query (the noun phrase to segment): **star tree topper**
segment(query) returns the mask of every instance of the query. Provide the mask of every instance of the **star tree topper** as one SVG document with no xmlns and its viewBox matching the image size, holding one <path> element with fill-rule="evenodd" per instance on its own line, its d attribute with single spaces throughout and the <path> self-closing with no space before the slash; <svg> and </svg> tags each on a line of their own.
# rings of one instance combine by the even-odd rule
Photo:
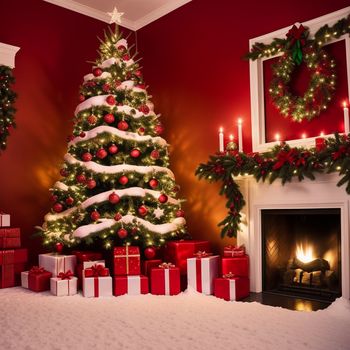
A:
<svg viewBox="0 0 350 350">
<path fill-rule="evenodd" d="M 115 6 L 112 12 L 108 12 L 107 14 L 111 16 L 109 24 L 110 22 L 110 24 L 115 23 L 119 23 L 120 25 L 121 21 L 121 17 L 125 14 L 121 12 L 118 12 L 117 8 Z"/>
</svg>

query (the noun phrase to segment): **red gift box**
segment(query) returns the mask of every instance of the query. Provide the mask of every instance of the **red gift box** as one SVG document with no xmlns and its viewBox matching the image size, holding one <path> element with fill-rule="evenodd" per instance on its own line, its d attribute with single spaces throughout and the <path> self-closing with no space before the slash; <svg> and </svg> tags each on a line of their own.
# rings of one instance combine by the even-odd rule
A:
<svg viewBox="0 0 350 350">
<path fill-rule="evenodd" d="M 140 256 L 139 247 L 133 246 L 128 246 L 124 247 L 114 247 L 114 275 L 140 275 Z"/>
<path fill-rule="evenodd" d="M 245 256 L 245 247 L 244 245 L 238 246 L 240 247 L 236 246 L 229 245 L 225 247 L 224 248 L 224 257 L 238 257 Z"/>
<path fill-rule="evenodd" d="M 165 248 L 164 256 L 164 260 L 172 263 L 176 266 L 180 268 L 180 273 L 183 275 L 187 273 L 187 259 L 193 257 L 196 252 L 201 251 L 211 252 L 209 241 L 199 240 L 179 240 L 177 241 L 172 241 L 168 242 Z"/>
<path fill-rule="evenodd" d="M 226 257 L 222 258 L 222 274 L 227 274 L 231 273 L 237 276 L 244 277 L 249 277 L 249 259 L 248 255 L 245 255 L 241 257 L 228 258 Z"/>
<path fill-rule="evenodd" d="M 75 271 L 78 278 L 78 287 L 82 287 L 82 277 L 84 266 L 83 268 L 83 263 L 87 261 L 92 261 L 101 260 L 103 255 L 99 252 L 87 251 L 73 251 L 72 254 L 76 256 L 77 260 L 76 271 Z"/>
<path fill-rule="evenodd" d="M 123 294 L 134 295 L 146 294 L 149 292 L 148 277 L 146 276 L 133 276 L 127 275 L 129 276 L 115 276 L 113 280 L 114 280 L 114 286 L 113 290 L 114 290 L 113 294 L 116 296 L 125 295 Z"/>
<path fill-rule="evenodd" d="M 155 267 L 157 267 L 163 262 L 159 259 L 154 259 L 152 260 L 147 260 L 142 262 L 142 274 L 148 277 L 150 277 L 151 269 Z"/>
<path fill-rule="evenodd" d="M 0 288 L 4 288 L 13 287 L 20 281 L 16 276 L 20 271 L 19 270 L 25 266 L 23 266 L 27 261 L 27 249 L 18 249 L 14 250 L 0 250 Z"/>
<path fill-rule="evenodd" d="M 20 229 L 18 228 L 0 228 L 0 248 L 6 248 L 4 249 L 13 248 L 19 248 L 21 244 L 20 237 Z"/>
<path fill-rule="evenodd" d="M 214 295 L 219 298 L 221 298 L 225 300 L 230 301 L 237 300 L 235 301 L 241 300 L 249 296 L 249 279 L 246 277 L 236 277 L 232 275 L 223 275 L 226 277 L 220 278 L 216 278 L 214 282 Z"/>
<path fill-rule="evenodd" d="M 176 295 L 181 292 L 180 281 L 180 269 L 172 264 L 164 263 L 155 268 L 152 268 L 151 273 L 151 294 L 158 295 Z"/>
<path fill-rule="evenodd" d="M 52 277 L 52 273 L 45 270 L 44 269 L 37 266 L 34 266 L 30 271 L 29 269 L 28 278 L 28 289 L 29 289 L 35 292 L 40 292 L 48 290 L 50 290 L 50 278 Z"/>
</svg>

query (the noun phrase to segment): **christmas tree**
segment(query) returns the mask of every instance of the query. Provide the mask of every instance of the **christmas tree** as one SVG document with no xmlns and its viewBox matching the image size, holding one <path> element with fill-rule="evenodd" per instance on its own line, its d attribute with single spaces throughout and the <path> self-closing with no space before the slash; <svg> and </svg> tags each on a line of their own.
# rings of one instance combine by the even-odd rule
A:
<svg viewBox="0 0 350 350">
<path fill-rule="evenodd" d="M 110 31 L 101 42 L 99 50 L 100 57 L 95 63 L 90 74 L 84 76 L 84 82 L 80 88 L 79 103 L 75 111 L 73 135 L 69 139 L 67 153 L 64 157 L 64 163 L 60 171 L 62 179 L 55 183 L 51 190 L 52 210 L 45 217 L 45 221 L 41 229 L 45 246 L 61 242 L 67 247 L 92 244 L 109 248 L 116 245 L 129 244 L 145 247 L 162 245 L 169 239 L 182 238 L 186 236 L 184 213 L 181 207 L 181 201 L 175 198 L 178 191 L 174 176 L 169 167 L 168 144 L 160 135 L 163 129 L 146 89 L 138 61 L 131 54 L 131 48 L 118 30 L 114 32 Z"/>
</svg>

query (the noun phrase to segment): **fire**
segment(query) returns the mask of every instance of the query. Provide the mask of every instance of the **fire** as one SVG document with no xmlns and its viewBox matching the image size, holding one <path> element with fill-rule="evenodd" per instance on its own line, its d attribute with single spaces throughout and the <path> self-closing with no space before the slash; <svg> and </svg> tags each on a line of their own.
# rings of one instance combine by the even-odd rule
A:
<svg viewBox="0 0 350 350">
<path fill-rule="evenodd" d="M 313 250 L 311 245 L 306 245 L 308 246 L 304 247 L 303 244 L 298 244 L 296 250 L 296 256 L 301 262 L 306 263 L 313 261 L 315 259 L 313 255 Z"/>
</svg>

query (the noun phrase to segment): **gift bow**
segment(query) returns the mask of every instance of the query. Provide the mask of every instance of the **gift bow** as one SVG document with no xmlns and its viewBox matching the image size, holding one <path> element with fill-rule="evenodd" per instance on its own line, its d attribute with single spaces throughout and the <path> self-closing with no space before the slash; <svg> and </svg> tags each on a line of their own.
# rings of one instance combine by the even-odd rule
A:
<svg viewBox="0 0 350 350">
<path fill-rule="evenodd" d="M 193 255 L 199 258 L 210 256 L 213 254 L 211 253 L 209 253 L 205 251 L 199 251 L 197 252 Z"/>
<path fill-rule="evenodd" d="M 69 280 L 72 278 L 70 277 L 74 275 L 73 274 L 69 269 L 67 272 L 61 272 L 58 274 L 58 278 L 62 279 L 63 280 L 67 280 L 65 279 Z"/>
<path fill-rule="evenodd" d="M 224 250 L 225 248 L 225 250 L 234 251 L 243 251 L 245 250 L 245 246 L 243 245 L 239 246 L 227 245 L 229 246 L 225 246 Z"/>
<path fill-rule="evenodd" d="M 90 267 L 91 268 L 86 269 L 87 272 L 87 270 L 91 271 L 92 274 L 91 277 L 95 277 L 104 276 L 106 275 L 106 268 L 101 264 L 96 264 Z"/>
<path fill-rule="evenodd" d="M 223 274 L 223 278 L 225 278 L 229 279 L 235 277 L 235 276 L 236 275 L 231 272 L 230 272 L 226 274 Z"/>
<path fill-rule="evenodd" d="M 40 274 L 46 271 L 45 270 L 43 267 L 35 266 L 33 266 L 29 271 L 30 274 L 36 274 L 34 275 Z"/>
<path fill-rule="evenodd" d="M 170 263 L 168 263 L 164 262 L 157 267 L 164 269 L 174 268 L 175 266 L 174 264 Z"/>
</svg>

